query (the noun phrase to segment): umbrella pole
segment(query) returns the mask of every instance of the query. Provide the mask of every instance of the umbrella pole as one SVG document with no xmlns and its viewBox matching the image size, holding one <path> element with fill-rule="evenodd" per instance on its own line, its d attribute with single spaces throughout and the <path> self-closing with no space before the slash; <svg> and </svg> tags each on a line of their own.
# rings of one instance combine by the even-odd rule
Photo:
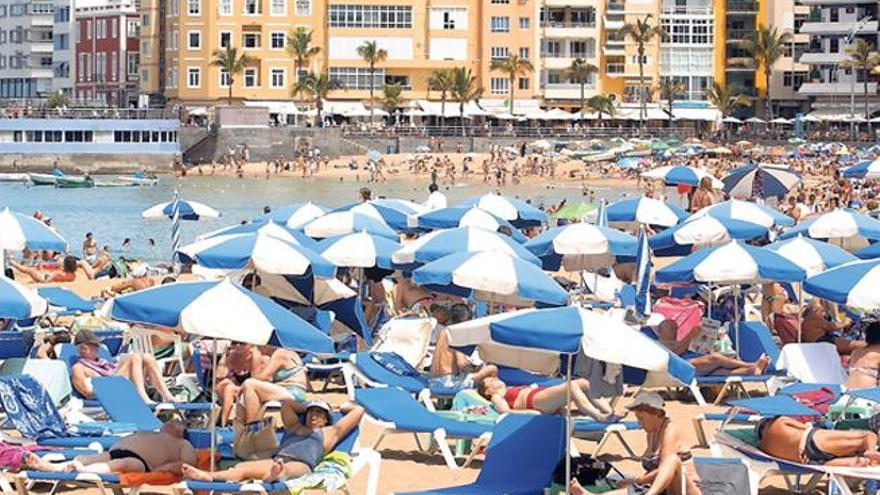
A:
<svg viewBox="0 0 880 495">
<path fill-rule="evenodd" d="M 213 342 L 212 353 L 212 386 L 211 394 L 212 400 L 212 410 L 214 410 L 215 404 L 215 393 L 217 381 L 218 359 L 217 346 L 217 342 L 216 338 Z M 209 416 L 212 418 L 211 429 L 210 456 L 210 470 L 214 472 L 215 466 L 216 436 L 216 430 L 217 418 L 212 414 Z"/>
<path fill-rule="evenodd" d="M 802 288 L 803 282 L 798 283 L 798 308 L 797 312 L 798 318 L 798 343 L 801 343 L 802 339 L 802 307 L 803 303 Z"/>
<path fill-rule="evenodd" d="M 739 319 L 740 319 L 738 301 L 740 288 L 739 284 L 736 283 L 734 293 L 734 308 L 735 316 L 734 323 L 735 327 L 736 349 L 737 357 L 741 356 L 740 355 L 740 342 Z"/>
<path fill-rule="evenodd" d="M 566 370 L 566 416 L 565 425 L 566 429 L 565 460 L 565 495 L 570 495 L 571 467 L 571 446 L 572 428 L 571 409 L 570 405 L 571 401 L 571 382 L 573 353 L 568 355 Z"/>
</svg>

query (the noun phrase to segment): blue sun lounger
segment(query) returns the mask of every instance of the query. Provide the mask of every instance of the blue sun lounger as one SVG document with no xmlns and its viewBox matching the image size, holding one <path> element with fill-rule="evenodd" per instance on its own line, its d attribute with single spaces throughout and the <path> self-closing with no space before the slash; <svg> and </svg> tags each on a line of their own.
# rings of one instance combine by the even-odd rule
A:
<svg viewBox="0 0 880 495">
<path fill-rule="evenodd" d="M 60 312 L 54 313 L 58 316 L 67 316 L 79 313 L 93 313 L 97 308 L 96 301 L 85 299 L 69 289 L 61 287 L 44 287 L 37 289 L 40 296 L 47 300 L 51 306 L 60 309 Z"/>
<path fill-rule="evenodd" d="M 112 376 L 108 377 L 97 377 L 92 380 L 95 395 L 98 402 L 110 418 L 114 421 L 133 424 L 140 430 L 151 431 L 159 429 L 163 423 L 156 417 L 155 413 L 170 411 L 181 413 L 192 412 L 207 412 L 211 410 L 211 404 L 205 403 L 166 403 L 148 404 L 144 402 L 130 381 L 122 377 Z"/>
<path fill-rule="evenodd" d="M 402 493 L 396 495 L 542 495 L 545 489 L 551 485 L 554 471 L 566 451 L 566 435 L 564 418 L 557 416 L 512 414 L 504 417 L 496 426 L 486 452 L 485 461 L 475 482 L 470 484 L 423 491 Z"/>
<path fill-rule="evenodd" d="M 364 420 L 374 422 L 382 431 L 372 448 L 376 450 L 388 434 L 413 434 L 418 448 L 424 450 L 417 434 L 431 434 L 449 468 L 459 468 L 446 439 L 454 438 L 482 440 L 476 444 L 485 444 L 493 430 L 494 424 L 461 421 L 441 416 L 427 409 L 406 391 L 395 387 L 356 389 L 354 400 L 365 409 Z M 473 459 L 473 454 L 465 460 L 465 465 Z"/>
<path fill-rule="evenodd" d="M 433 408 L 432 397 L 452 398 L 460 389 L 444 387 L 432 387 L 427 377 L 420 373 L 394 353 L 382 353 L 362 352 L 350 356 L 349 362 L 343 366 L 343 374 L 350 400 L 354 398 L 355 389 L 359 387 L 396 387 L 416 396 L 429 408 Z"/>
</svg>

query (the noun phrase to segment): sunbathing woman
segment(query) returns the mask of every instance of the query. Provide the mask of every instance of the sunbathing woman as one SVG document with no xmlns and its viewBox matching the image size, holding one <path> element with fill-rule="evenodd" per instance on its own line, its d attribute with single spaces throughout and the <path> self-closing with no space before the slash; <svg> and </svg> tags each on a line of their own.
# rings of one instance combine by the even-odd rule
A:
<svg viewBox="0 0 880 495">
<path fill-rule="evenodd" d="M 788 417 L 781 416 L 773 418 L 767 418 L 758 423 L 755 428 L 759 441 L 759 449 L 770 455 L 793 462 L 832 466 L 859 467 L 871 466 L 880 464 L 880 453 L 877 452 L 878 438 L 874 432 L 859 430 L 849 430 L 845 431 L 814 428 Z"/>
<path fill-rule="evenodd" d="M 757 375 L 762 374 L 770 363 L 770 358 L 764 354 L 756 362 L 747 362 L 718 353 L 712 353 L 685 358 L 696 370 L 697 375 L 719 375 L 723 376 L 734 375 Z M 678 325 L 672 320 L 665 320 L 657 328 L 655 333 L 662 344 L 677 355 L 682 356 L 687 353 L 690 343 L 700 333 L 700 326 L 696 327 L 680 340 L 677 339 Z"/>
<path fill-rule="evenodd" d="M 82 268 L 88 279 L 94 279 L 94 272 L 91 266 L 87 263 L 78 260 L 74 257 L 68 255 L 63 258 L 61 270 L 47 270 L 43 271 L 34 267 L 25 266 L 12 260 L 9 261 L 9 265 L 19 272 L 29 277 L 32 281 L 37 283 L 56 282 L 72 282 L 76 280 L 77 276 L 77 269 Z"/>
<path fill-rule="evenodd" d="M 527 386 L 507 387 L 503 381 L 495 377 L 489 377 L 485 378 L 477 384 L 478 394 L 491 401 L 494 407 L 501 413 L 532 410 L 545 414 L 557 414 L 567 406 L 566 402 L 567 388 L 565 383 L 552 386 L 533 387 Z M 583 378 L 571 381 L 570 394 L 571 400 L 579 412 L 600 421 L 614 422 L 620 418 L 614 414 L 610 405 L 604 399 L 596 399 L 589 397 L 589 382 Z"/>
</svg>

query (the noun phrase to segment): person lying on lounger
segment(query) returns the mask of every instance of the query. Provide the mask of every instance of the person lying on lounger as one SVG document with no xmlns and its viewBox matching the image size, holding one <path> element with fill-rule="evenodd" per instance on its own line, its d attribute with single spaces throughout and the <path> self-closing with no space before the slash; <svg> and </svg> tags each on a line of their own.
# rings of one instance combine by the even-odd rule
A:
<svg viewBox="0 0 880 495">
<path fill-rule="evenodd" d="M 285 435 L 273 450 L 269 458 L 242 462 L 230 469 L 210 472 L 200 470 L 186 463 L 181 470 L 186 478 L 204 481 L 216 480 L 234 482 L 249 480 L 275 481 L 296 478 L 311 472 L 322 458 L 334 449 L 338 442 L 351 432 L 359 423 L 364 411 L 362 407 L 349 403 L 343 404 L 340 410 L 346 414 L 334 424 L 331 417 L 331 407 L 325 401 L 313 401 L 305 404 L 305 422 L 301 422 L 288 401 L 282 408 L 282 418 L 285 428 Z M 250 423 L 245 426 L 264 432 L 266 420 L 260 418 L 257 423 Z M 275 439 L 274 427 L 269 426 L 269 430 Z"/>
<path fill-rule="evenodd" d="M 25 466 L 33 470 L 59 472 L 84 472 L 104 474 L 115 473 L 150 472 L 167 472 L 179 474 L 184 463 L 191 464 L 196 463 L 196 453 L 191 444 L 184 438 L 185 426 L 181 421 L 174 420 L 164 423 L 158 432 L 141 431 L 122 437 L 110 450 L 98 454 L 77 456 L 74 460 L 66 463 L 51 463 L 32 453 L 26 453 Z"/>
<path fill-rule="evenodd" d="M 552 386 L 524 386 L 508 387 L 503 381 L 496 377 L 487 377 L 480 382 L 477 387 L 478 393 L 486 399 L 490 401 L 498 412 L 503 413 L 514 411 L 537 411 L 543 414 L 556 414 L 568 407 L 567 400 L 567 387 L 565 383 Z M 614 413 L 610 405 L 603 399 L 589 397 L 589 383 L 587 379 L 579 378 L 571 381 L 570 392 L 571 401 L 580 413 L 591 417 L 599 421 L 616 422 L 620 417 Z"/>
<path fill-rule="evenodd" d="M 703 376 L 712 375 L 761 375 L 770 363 L 770 358 L 764 354 L 756 362 L 747 362 L 718 353 L 710 353 L 687 359 L 690 364 L 695 367 L 697 375 Z M 677 339 L 678 325 L 674 321 L 666 319 L 656 328 L 655 332 L 660 342 L 671 351 L 677 355 L 682 356 L 687 352 L 691 341 L 700 334 L 701 327 L 697 326 L 681 339 Z"/>
<path fill-rule="evenodd" d="M 877 434 L 863 430 L 828 430 L 807 425 L 788 417 L 781 416 L 762 420 L 754 427 L 759 440 L 759 449 L 775 457 L 794 462 L 818 465 L 856 467 L 872 466 L 880 464 L 880 453 L 877 452 L 878 440 Z"/>
</svg>

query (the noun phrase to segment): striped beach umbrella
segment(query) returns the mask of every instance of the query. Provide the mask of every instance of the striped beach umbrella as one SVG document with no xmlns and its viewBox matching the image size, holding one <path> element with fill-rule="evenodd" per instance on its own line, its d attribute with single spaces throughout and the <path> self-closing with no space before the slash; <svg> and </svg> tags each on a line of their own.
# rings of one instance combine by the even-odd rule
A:
<svg viewBox="0 0 880 495">
<path fill-rule="evenodd" d="M 746 283 L 759 283 L 772 281 L 789 282 L 800 282 L 806 277 L 805 270 L 772 250 L 753 246 L 736 241 L 732 241 L 723 245 L 699 250 L 655 272 L 655 281 L 661 283 L 670 283 L 674 282 L 689 283 L 739 284 Z"/>
<path fill-rule="evenodd" d="M 19 251 L 27 249 L 34 251 L 40 251 L 44 250 L 62 252 L 67 251 L 67 242 L 56 232 L 50 228 L 44 223 L 30 216 L 17 213 L 5 208 L 0 214 L 0 250 Z"/>
<path fill-rule="evenodd" d="M 802 268 L 806 271 L 808 277 L 834 267 L 857 260 L 856 257 L 837 246 L 801 236 L 788 239 L 777 241 L 766 246 L 766 248 L 776 252 Z"/>
<path fill-rule="evenodd" d="M 201 240 L 214 237 L 234 235 L 263 233 L 290 242 L 299 244 L 313 251 L 318 252 L 318 247 L 317 242 L 299 230 L 287 228 L 273 222 L 264 219 L 244 224 L 239 224 L 209 232 L 198 237 L 197 240 Z"/>
<path fill-rule="evenodd" d="M 34 290 L 26 287 L 0 274 L 0 318 L 16 320 L 23 320 L 43 316 L 48 310 L 48 301 L 42 297 Z"/>
<path fill-rule="evenodd" d="M 880 160 L 864 160 L 842 170 L 842 177 L 856 179 L 874 179 L 880 177 Z"/>
<path fill-rule="evenodd" d="M 637 251 L 637 240 L 633 236 L 614 229 L 582 223 L 577 223 L 549 229 L 523 245 L 541 260 L 546 270 L 557 270 L 562 267 L 569 271 L 574 271 L 613 265 L 617 256 L 634 257 Z"/>
<path fill-rule="evenodd" d="M 346 206 L 333 211 L 349 211 L 369 216 L 386 224 L 398 232 L 405 232 L 412 231 L 416 225 L 415 217 L 421 213 L 427 212 L 427 209 L 418 204 L 403 200 L 385 199 L 363 203 L 359 203 Z"/>
<path fill-rule="evenodd" d="M 661 180 L 668 186 L 682 185 L 697 186 L 705 176 L 711 179 L 713 188 L 720 189 L 723 187 L 723 183 L 703 169 L 686 166 L 662 166 L 639 174 L 644 178 Z"/>
<path fill-rule="evenodd" d="M 832 243 L 838 245 L 849 251 L 854 251 L 866 247 L 869 240 L 880 240 L 880 221 L 848 208 L 840 208 L 812 217 L 792 228 L 780 234 L 779 238 L 784 239 L 795 237 L 799 235 L 816 239 L 827 240 Z"/>
<path fill-rule="evenodd" d="M 392 256 L 401 246 L 398 242 L 384 237 L 364 232 L 356 232 L 354 233 L 331 237 L 318 242 L 318 251 L 326 258 L 341 267 L 377 268 L 392 269 Z"/>
<path fill-rule="evenodd" d="M 315 239 L 321 239 L 363 231 L 371 234 L 385 237 L 394 240 L 398 240 L 398 234 L 385 222 L 372 216 L 350 211 L 335 211 L 318 218 L 302 227 L 305 234 Z"/>
<path fill-rule="evenodd" d="M 877 289 L 880 284 L 880 260 L 869 260 L 844 264 L 808 278 L 804 283 L 804 290 L 809 294 L 854 308 L 869 311 L 880 309 L 880 293 Z"/>
<path fill-rule="evenodd" d="M 795 223 L 794 219 L 786 215 L 775 209 L 752 202 L 733 199 L 712 205 L 704 208 L 694 213 L 687 221 L 690 221 L 707 216 L 718 218 L 726 218 L 754 223 L 768 228 L 773 227 L 784 227 L 793 226 Z"/>
<path fill-rule="evenodd" d="M 534 255 L 520 244 L 508 237 L 491 231 L 472 227 L 459 227 L 461 228 L 434 231 L 424 235 L 415 240 L 404 245 L 391 257 L 395 265 L 419 265 L 431 262 L 453 253 L 462 252 L 497 251 L 503 252 L 530 262 L 541 267 L 541 261 Z"/>
<path fill-rule="evenodd" d="M 655 250 L 666 249 L 678 246 L 699 246 L 714 245 L 734 239 L 749 240 L 768 235 L 769 228 L 750 222 L 723 217 L 717 218 L 710 216 L 704 216 L 699 218 L 690 219 L 676 226 L 672 227 L 652 236 L 649 240 L 651 248 Z"/>
<path fill-rule="evenodd" d="M 636 274 L 635 284 L 636 288 L 636 310 L 639 315 L 646 316 L 650 314 L 652 305 L 650 289 L 651 285 L 652 267 L 651 252 L 644 226 L 640 227 L 637 239 Z"/>
<path fill-rule="evenodd" d="M 429 229 L 445 229 L 461 227 L 476 227 L 508 235 L 518 242 L 523 243 L 528 240 L 519 230 L 506 220 L 486 210 L 476 207 L 447 207 L 419 215 L 416 219 L 417 227 Z"/>
<path fill-rule="evenodd" d="M 310 202 L 305 203 L 295 204 L 275 209 L 269 213 L 254 218 L 255 221 L 267 219 L 291 229 L 297 229 L 302 227 L 311 221 L 323 215 L 330 210 L 324 207 Z"/>
<path fill-rule="evenodd" d="M 175 195 L 175 199 L 169 202 L 160 203 L 142 212 L 142 218 L 147 219 L 172 219 L 173 212 L 176 204 L 178 213 L 180 220 L 194 221 L 198 221 L 202 219 L 219 218 L 222 214 L 214 209 L 202 203 L 180 199 L 179 195 Z"/>
<path fill-rule="evenodd" d="M 472 207 L 475 206 L 490 212 L 499 217 L 510 222 L 513 225 L 519 228 L 531 226 L 538 226 L 547 220 L 547 215 L 539 209 L 517 198 L 499 195 L 494 193 L 489 193 L 484 195 L 467 199 L 461 202 L 458 206 Z"/>
<path fill-rule="evenodd" d="M 171 213 L 171 222 L 172 220 L 171 231 L 172 261 L 175 261 L 175 255 L 179 250 L 181 242 L 180 219 L 180 207 L 179 192 L 175 190 L 172 202 Z"/>
<path fill-rule="evenodd" d="M 753 163 L 733 169 L 722 178 L 724 185 L 723 190 L 732 197 L 751 198 L 760 197 L 764 198 L 784 196 L 790 190 L 798 185 L 801 181 L 801 177 L 788 167 L 766 164 L 759 164 Z"/>
<path fill-rule="evenodd" d="M 607 212 L 608 221 L 612 223 L 640 223 L 646 225 L 665 227 L 672 227 L 688 217 L 688 215 L 682 208 L 652 198 L 642 197 L 622 199 L 608 205 Z"/>
</svg>

